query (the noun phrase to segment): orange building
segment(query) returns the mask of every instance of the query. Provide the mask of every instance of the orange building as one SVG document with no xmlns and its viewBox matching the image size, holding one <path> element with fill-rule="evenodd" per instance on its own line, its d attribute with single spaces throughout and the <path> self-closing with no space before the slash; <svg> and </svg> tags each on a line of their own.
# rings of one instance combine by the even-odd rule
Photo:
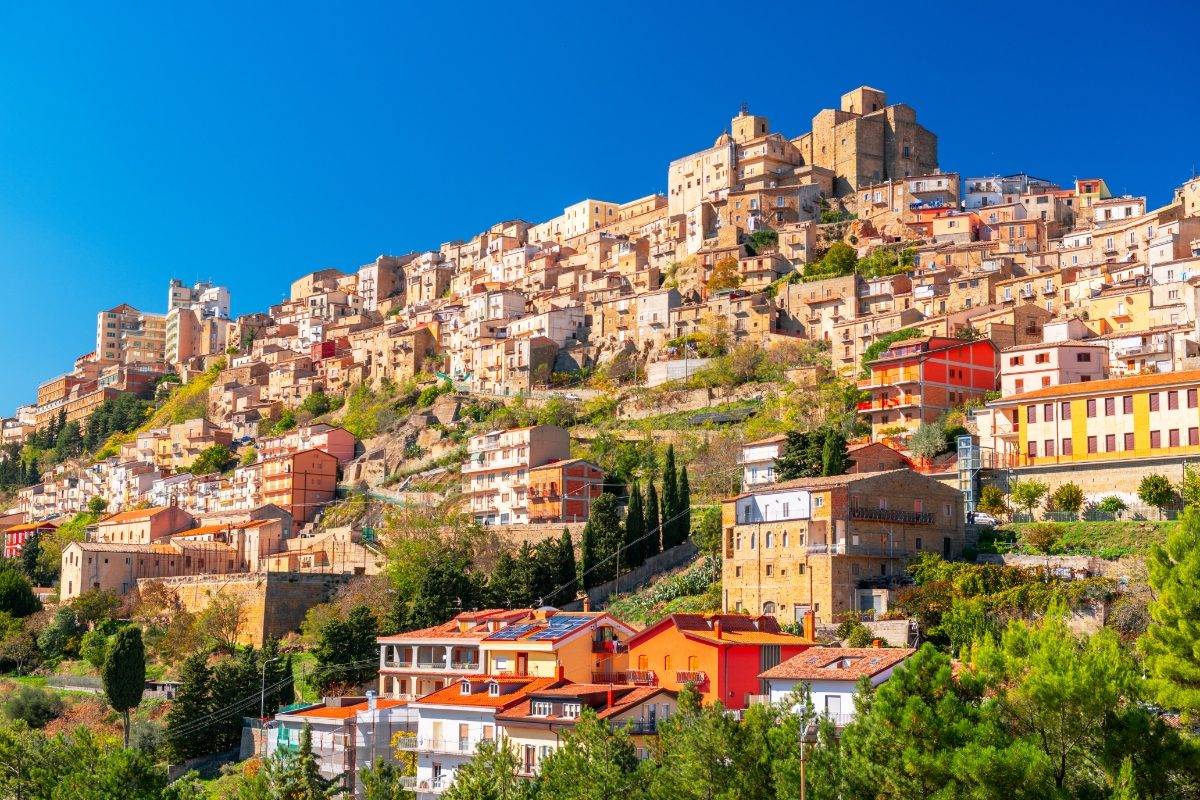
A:
<svg viewBox="0 0 1200 800">
<path fill-rule="evenodd" d="M 596 464 L 580 459 L 572 459 L 529 468 L 529 479 L 528 518 L 531 523 L 548 523 L 582 521 L 588 520 L 592 501 L 603 492 L 604 473 Z"/>
<path fill-rule="evenodd" d="M 311 449 L 261 462 L 263 479 L 262 500 L 264 504 L 272 504 L 289 512 L 297 524 L 303 525 L 313 520 L 320 508 L 332 501 L 336 495 L 338 460 L 335 456 L 321 450 Z"/>
<path fill-rule="evenodd" d="M 628 644 L 630 670 L 625 677 L 632 683 L 658 686 L 677 691 L 690 684 L 696 687 L 705 703 L 720 702 L 728 709 L 742 709 L 748 705 L 752 696 L 766 694 L 758 674 L 814 646 L 812 615 L 805 619 L 805 637 L 783 633 L 773 616 L 750 617 L 740 614 L 673 614 L 631 637 Z"/>
</svg>

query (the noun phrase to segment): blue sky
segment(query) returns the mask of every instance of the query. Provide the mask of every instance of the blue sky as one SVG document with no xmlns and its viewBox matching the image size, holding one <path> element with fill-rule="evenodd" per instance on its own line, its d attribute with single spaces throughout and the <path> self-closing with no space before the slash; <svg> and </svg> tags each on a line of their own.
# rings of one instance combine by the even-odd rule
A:
<svg viewBox="0 0 1200 800">
<path fill-rule="evenodd" d="M 727 3 L 487 4 L 148 3 L 66 4 L 47 2 L 0 6 L 0 273 L 5 277 L 0 360 L 11 380 L 0 383 L 0 415 L 33 398 L 36 383 L 68 369 L 74 357 L 93 349 L 95 312 L 125 301 L 150 311 L 164 311 L 167 280 L 209 278 L 231 288 L 235 314 L 266 309 L 301 273 L 325 267 L 354 268 L 381 253 L 401 253 L 471 236 L 502 218 L 543 221 L 585 195 L 620 202 L 664 189 L 668 161 L 711 144 L 743 100 L 789 137 L 806 132 L 811 116 L 853 87 L 868 83 L 915 107 L 920 121 L 939 135 L 941 168 L 975 174 L 1024 170 L 1055 180 L 1100 175 L 1114 191 L 1147 194 L 1158 204 L 1200 163 L 1195 132 L 1200 114 L 1185 67 L 1197 13 L 1182 3 L 1047 4 L 1006 13 L 991 6 L 923 6 L 860 3 L 754 7 Z"/>
</svg>

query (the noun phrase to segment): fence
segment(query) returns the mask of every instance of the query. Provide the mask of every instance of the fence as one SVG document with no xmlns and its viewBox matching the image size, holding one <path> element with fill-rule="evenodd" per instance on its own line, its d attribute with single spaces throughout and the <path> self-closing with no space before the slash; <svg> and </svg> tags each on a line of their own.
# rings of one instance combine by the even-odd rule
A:
<svg viewBox="0 0 1200 800">
<path fill-rule="evenodd" d="M 1044 511 L 1040 513 L 1041 521 L 1058 522 L 1062 523 L 1082 521 L 1087 522 L 1118 522 L 1173 521 L 1178 519 L 1184 507 L 1168 507 L 1161 509 L 1151 506 L 1135 505 L 1116 512 L 1107 512 L 1094 508 L 1087 508 L 1078 513 L 1062 511 Z M 1032 515 L 1022 512 L 1014 512 L 1011 519 L 1015 523 L 1027 523 L 1037 521 L 1038 513 Z"/>
</svg>

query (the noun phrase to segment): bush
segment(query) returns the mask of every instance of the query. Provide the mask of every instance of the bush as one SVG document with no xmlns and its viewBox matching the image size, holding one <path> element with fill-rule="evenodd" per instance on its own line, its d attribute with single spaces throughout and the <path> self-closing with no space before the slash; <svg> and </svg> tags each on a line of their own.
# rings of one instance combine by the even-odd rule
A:
<svg viewBox="0 0 1200 800">
<path fill-rule="evenodd" d="M 909 441 L 909 448 L 916 457 L 929 459 L 940 455 L 948 450 L 947 439 L 945 432 L 941 425 L 936 423 L 922 423 L 918 428 Z"/>
<path fill-rule="evenodd" d="M 1096 509 L 1101 512 L 1115 515 L 1127 509 L 1127 504 L 1119 496 L 1112 495 L 1102 498 L 1096 505 Z"/>
<path fill-rule="evenodd" d="M 33 728 L 41 728 L 62 714 L 64 705 L 61 699 L 56 693 L 37 687 L 23 684 L 4 702 L 4 712 L 9 719 L 15 721 L 23 721 Z"/>
<path fill-rule="evenodd" d="M 1021 537 L 1029 548 L 1045 554 L 1049 554 L 1061 538 L 1065 529 L 1060 525 L 1052 523 L 1036 523 L 1028 526 L 1022 530 Z"/>
<path fill-rule="evenodd" d="M 1072 482 L 1068 482 L 1058 487 L 1051 496 L 1051 502 L 1055 510 L 1066 512 L 1073 514 L 1078 514 L 1084 503 L 1084 496 L 1081 488 Z"/>
</svg>

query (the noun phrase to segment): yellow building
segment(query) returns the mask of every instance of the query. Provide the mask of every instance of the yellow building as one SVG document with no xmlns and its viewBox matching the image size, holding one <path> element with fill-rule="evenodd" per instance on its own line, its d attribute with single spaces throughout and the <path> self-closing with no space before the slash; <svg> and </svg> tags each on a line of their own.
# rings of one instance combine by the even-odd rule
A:
<svg viewBox="0 0 1200 800">
<path fill-rule="evenodd" d="M 481 644 L 485 659 L 485 673 L 492 675 L 514 674 L 518 676 L 557 677 L 580 683 L 590 683 L 594 676 L 609 675 L 625 670 L 627 659 L 626 642 L 636 631 L 605 612 L 564 613 L 538 611 L 533 620 L 508 626 L 483 640 Z"/>
<path fill-rule="evenodd" d="M 1099 295 L 1087 301 L 1088 318 L 1085 322 L 1096 334 L 1103 335 L 1120 331 L 1143 331 L 1155 326 L 1150 322 L 1151 298 L 1151 288 L 1147 285 L 1132 287 L 1116 286 L 1102 291 Z"/>
<path fill-rule="evenodd" d="M 998 447 L 1018 456 L 1020 466 L 1032 466 L 1200 454 L 1200 409 L 1197 397 L 1200 390 L 1200 369 L 1190 371 L 1143 375 L 1047 387 L 989 403 L 997 416 L 995 432 Z"/>
</svg>

